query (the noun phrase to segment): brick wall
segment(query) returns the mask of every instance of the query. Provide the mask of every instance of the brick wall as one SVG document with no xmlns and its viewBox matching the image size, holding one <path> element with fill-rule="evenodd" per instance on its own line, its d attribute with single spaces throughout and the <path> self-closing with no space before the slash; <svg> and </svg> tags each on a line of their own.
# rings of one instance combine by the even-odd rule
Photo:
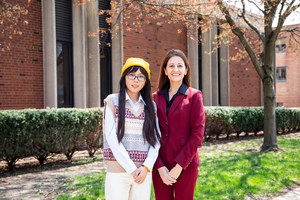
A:
<svg viewBox="0 0 300 200">
<path fill-rule="evenodd" d="M 286 66 L 286 82 L 277 82 L 276 84 L 276 88 L 277 102 L 279 103 L 283 103 L 284 108 L 285 107 L 300 107 L 300 81 L 299 77 L 300 73 L 300 69 L 299 65 L 300 61 L 300 55 L 296 55 L 291 48 L 287 48 L 287 51 L 283 53 L 276 53 L 276 65 L 277 67 L 281 67 Z M 289 47 L 289 34 L 285 33 L 278 36 L 281 37 L 287 36 L 286 42 L 287 40 L 287 47 Z M 295 25 L 283 27 L 283 29 L 297 27 L 295 26 L 300 26 L 300 24 L 296 25 Z"/>
<path fill-rule="evenodd" d="M 246 58 L 239 60 L 230 60 L 229 69 L 230 67 L 230 106 L 261 106 L 261 87 L 260 78 L 250 59 L 247 54 Z M 242 45 L 236 36 L 231 43 L 229 47 L 229 51 L 230 57 L 235 56 L 239 49 L 243 49 Z"/>
<path fill-rule="evenodd" d="M 187 55 L 187 35 L 186 28 L 181 24 L 169 24 L 165 23 L 160 26 L 154 20 L 149 24 L 141 26 L 143 31 L 141 34 L 137 31 L 127 31 L 125 26 L 124 28 L 123 43 L 123 49 L 124 62 L 130 57 L 139 57 L 145 60 L 150 63 L 151 78 L 152 92 L 155 92 L 157 87 L 160 65 L 164 57 L 169 50 L 174 49 L 178 49 L 182 51 Z M 182 32 L 178 34 L 177 29 L 182 29 Z"/>
<path fill-rule="evenodd" d="M 22 35 L 14 35 L 11 44 L 10 51 L 0 51 L 0 109 L 12 109 L 35 108 L 44 108 L 43 89 L 43 66 L 42 25 L 41 4 L 40 0 L 32 0 L 28 8 L 28 15 L 25 16 L 29 23 L 28 25 L 22 24 L 18 25 L 21 32 L 22 30 Z M 28 5 L 28 0 L 10 0 L 10 3 L 16 3 Z"/>
</svg>

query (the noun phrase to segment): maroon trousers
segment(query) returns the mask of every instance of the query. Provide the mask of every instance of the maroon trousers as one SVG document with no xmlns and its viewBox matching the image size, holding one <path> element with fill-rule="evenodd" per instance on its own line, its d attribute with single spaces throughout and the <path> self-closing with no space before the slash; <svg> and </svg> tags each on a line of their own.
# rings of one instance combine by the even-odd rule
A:
<svg viewBox="0 0 300 200">
<path fill-rule="evenodd" d="M 158 172 L 153 172 L 153 177 L 152 175 L 155 195 L 155 199 L 158 200 L 193 200 L 196 183 L 198 175 L 198 169 L 199 168 L 196 167 L 192 168 L 188 168 L 185 170 L 183 170 L 178 178 L 176 183 L 171 186 L 164 184 Z"/>
</svg>

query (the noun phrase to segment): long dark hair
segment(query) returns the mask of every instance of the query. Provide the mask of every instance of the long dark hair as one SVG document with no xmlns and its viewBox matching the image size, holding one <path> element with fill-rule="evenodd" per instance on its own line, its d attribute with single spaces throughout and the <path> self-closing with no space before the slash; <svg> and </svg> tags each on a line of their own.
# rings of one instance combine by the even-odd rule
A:
<svg viewBox="0 0 300 200">
<path fill-rule="evenodd" d="M 188 87 L 191 87 L 191 81 L 190 66 L 187 58 L 183 52 L 179 50 L 170 50 L 166 55 L 163 60 L 160 68 L 160 72 L 159 77 L 157 90 L 159 90 L 163 89 L 168 85 L 170 84 L 170 80 L 169 79 L 165 74 L 164 70 L 166 69 L 167 64 L 171 57 L 176 56 L 181 57 L 187 69 L 187 74 L 184 76 L 183 81 Z"/>
<path fill-rule="evenodd" d="M 132 66 L 125 70 L 120 80 L 119 85 L 120 83 L 119 100 L 119 104 L 118 127 L 117 132 L 118 142 L 120 143 L 124 135 L 125 127 L 125 99 L 126 95 L 125 93 L 126 87 L 125 78 L 128 73 L 136 72 L 139 68 L 141 72 L 146 78 L 146 82 L 144 86 L 141 90 L 140 93 L 146 105 L 144 106 L 145 118 L 143 126 L 143 135 L 146 140 L 150 145 L 154 147 L 156 143 L 156 142 L 160 141 L 160 136 L 157 129 L 156 122 L 155 110 L 154 105 L 152 100 L 151 89 L 151 84 L 147 73 L 146 70 L 141 67 L 137 66 Z"/>
</svg>

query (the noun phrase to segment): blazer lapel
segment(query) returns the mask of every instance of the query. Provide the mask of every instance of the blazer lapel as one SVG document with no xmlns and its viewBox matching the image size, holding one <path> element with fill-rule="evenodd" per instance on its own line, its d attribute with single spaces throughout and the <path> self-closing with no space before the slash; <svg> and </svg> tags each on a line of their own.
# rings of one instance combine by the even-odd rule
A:
<svg viewBox="0 0 300 200">
<path fill-rule="evenodd" d="M 166 110 L 166 100 L 165 100 L 163 95 L 157 94 L 157 95 L 159 102 L 157 102 L 157 106 L 160 106 L 160 109 L 165 120 L 166 122 L 168 118 L 167 119 Z"/>
<path fill-rule="evenodd" d="M 186 95 L 180 94 L 174 99 L 174 101 L 171 106 L 168 114 L 168 118 L 170 118 L 170 117 L 173 113 L 179 104 L 183 99 Z"/>
</svg>

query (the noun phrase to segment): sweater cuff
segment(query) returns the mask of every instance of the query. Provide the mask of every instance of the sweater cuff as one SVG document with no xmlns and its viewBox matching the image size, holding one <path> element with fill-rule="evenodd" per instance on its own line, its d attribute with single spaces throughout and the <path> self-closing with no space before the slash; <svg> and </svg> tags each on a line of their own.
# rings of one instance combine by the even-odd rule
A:
<svg viewBox="0 0 300 200">
<path fill-rule="evenodd" d="M 147 167 L 149 171 L 152 171 L 154 163 L 152 158 L 148 157 L 147 157 L 144 162 L 143 165 Z"/>
<path fill-rule="evenodd" d="M 128 174 L 130 174 L 136 170 L 137 169 L 136 165 L 132 162 L 128 163 L 125 167 L 124 165 L 123 167 Z"/>
</svg>

